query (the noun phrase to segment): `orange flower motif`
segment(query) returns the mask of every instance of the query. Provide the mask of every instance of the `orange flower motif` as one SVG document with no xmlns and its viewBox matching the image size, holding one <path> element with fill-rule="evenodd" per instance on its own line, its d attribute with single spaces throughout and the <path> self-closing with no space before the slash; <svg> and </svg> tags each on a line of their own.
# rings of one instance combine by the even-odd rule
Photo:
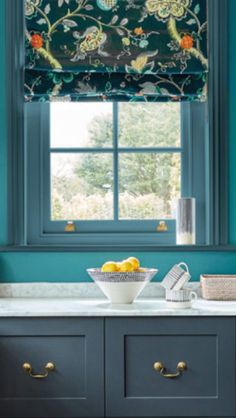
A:
<svg viewBox="0 0 236 418">
<path fill-rule="evenodd" d="M 184 35 L 180 41 L 180 44 L 181 48 L 186 49 L 191 49 L 193 47 L 194 43 L 194 42 L 193 38 L 189 35 Z"/>
<path fill-rule="evenodd" d="M 138 35 L 142 35 L 144 31 L 143 31 L 142 27 L 136 27 L 134 30 L 135 35 L 140 36 Z"/>
<path fill-rule="evenodd" d="M 35 34 L 33 35 L 32 35 L 30 43 L 31 43 L 31 45 L 34 49 L 38 49 L 42 48 L 43 44 L 43 40 L 41 35 Z"/>
</svg>

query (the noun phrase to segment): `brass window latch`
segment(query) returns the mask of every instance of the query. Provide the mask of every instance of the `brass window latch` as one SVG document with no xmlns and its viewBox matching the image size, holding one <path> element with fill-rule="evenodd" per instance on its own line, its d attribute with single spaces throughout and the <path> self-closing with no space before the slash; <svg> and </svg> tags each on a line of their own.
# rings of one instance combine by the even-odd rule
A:
<svg viewBox="0 0 236 418">
<path fill-rule="evenodd" d="M 157 232 L 167 232 L 168 230 L 168 226 L 165 221 L 160 221 L 157 226 Z"/>
<path fill-rule="evenodd" d="M 75 224 L 73 221 L 67 221 L 66 225 L 64 229 L 65 232 L 75 232 L 76 229 Z"/>
</svg>

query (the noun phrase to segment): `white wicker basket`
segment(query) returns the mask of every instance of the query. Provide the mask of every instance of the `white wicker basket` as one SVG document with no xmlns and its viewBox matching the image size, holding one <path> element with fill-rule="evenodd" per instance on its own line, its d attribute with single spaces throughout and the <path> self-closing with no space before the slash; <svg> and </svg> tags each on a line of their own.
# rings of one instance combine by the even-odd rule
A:
<svg viewBox="0 0 236 418">
<path fill-rule="evenodd" d="M 200 278 L 201 289 L 203 298 L 209 300 L 220 300 L 225 301 L 236 300 L 236 275 L 201 275 Z"/>
</svg>

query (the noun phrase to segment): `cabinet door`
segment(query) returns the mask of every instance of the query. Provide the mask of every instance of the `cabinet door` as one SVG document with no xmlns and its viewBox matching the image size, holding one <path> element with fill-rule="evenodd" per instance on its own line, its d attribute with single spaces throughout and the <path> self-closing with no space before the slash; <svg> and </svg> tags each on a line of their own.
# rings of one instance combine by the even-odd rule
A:
<svg viewBox="0 0 236 418">
<path fill-rule="evenodd" d="M 73 318 L 67 319 L 0 319 L 0 417 L 9 418 L 43 418 L 102 417 L 104 413 L 104 370 L 103 359 L 104 355 L 103 338 L 103 319 L 77 319 Z M 35 375 L 45 374 L 45 366 L 49 361 L 55 365 L 55 370 L 49 372 L 47 377 L 36 378 Z M 24 363 L 28 363 L 32 366 L 31 377 L 29 371 L 24 371 L 22 367 Z"/>
<path fill-rule="evenodd" d="M 235 326 L 233 318 L 132 318 L 120 319 L 114 318 L 106 321 L 106 391 L 107 413 L 109 417 L 117 417 L 121 416 L 132 417 L 177 416 L 235 416 L 235 353 L 234 349 L 235 341 Z M 187 367 L 179 376 L 173 377 L 163 375 L 176 374 L 178 362 L 185 362 Z M 158 361 L 164 365 L 165 370 L 156 370 L 154 366 Z"/>
</svg>

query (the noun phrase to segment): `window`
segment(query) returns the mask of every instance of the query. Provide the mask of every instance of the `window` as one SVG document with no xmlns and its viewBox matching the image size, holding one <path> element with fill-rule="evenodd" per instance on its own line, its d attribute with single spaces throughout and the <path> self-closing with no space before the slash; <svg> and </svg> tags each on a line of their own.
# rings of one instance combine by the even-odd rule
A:
<svg viewBox="0 0 236 418">
<path fill-rule="evenodd" d="M 181 158 L 182 154 L 180 120 L 180 104 L 169 103 L 155 104 L 121 103 L 113 105 L 112 103 L 71 103 L 67 104 L 55 103 L 50 106 L 50 176 L 51 191 L 49 198 L 50 213 L 48 217 L 53 221 L 64 221 L 71 220 L 80 222 L 92 220 L 97 221 L 116 221 L 133 220 L 142 221 L 147 220 L 172 219 L 174 210 L 173 203 L 181 194 Z"/>
<path fill-rule="evenodd" d="M 49 105 L 35 104 L 26 105 L 26 112 L 28 160 L 27 177 L 29 178 L 28 189 L 29 238 L 32 243 L 46 241 L 77 243 L 105 240 L 119 243 L 136 240 L 144 244 L 175 244 L 175 202 L 181 196 L 197 196 L 199 221 L 205 218 L 205 166 L 203 157 L 201 165 L 202 174 L 198 173 L 199 163 L 194 165 L 192 153 L 193 148 L 197 148 L 199 153 L 205 156 L 206 146 L 204 131 L 201 136 L 193 134 L 192 112 L 198 117 L 205 109 L 205 104 L 155 103 L 55 103 Z M 164 221 L 168 231 L 162 231 L 158 226 Z M 68 231 L 68 222 L 73 222 L 72 233 Z M 204 123 L 198 123 L 198 131 L 204 128 Z M 198 189 L 194 184 L 194 177 L 198 178 Z M 197 239 L 204 240 L 204 232 Z"/>
<path fill-rule="evenodd" d="M 225 88 L 227 84 L 227 0 L 208 0 L 210 61 L 209 89 L 209 103 L 128 103 L 99 103 L 64 103 L 60 105 L 54 101 L 50 105 L 37 103 L 22 105 L 23 79 L 21 68 L 23 64 L 24 26 L 21 1 L 6 1 L 7 14 L 6 37 L 9 43 L 6 56 L 10 83 L 7 106 L 9 118 L 9 244 L 16 248 L 49 248 L 108 249 L 160 249 L 175 245 L 175 227 L 173 202 L 179 195 L 197 197 L 197 245 L 212 245 L 227 244 L 227 92 Z M 165 137 L 161 136 L 163 122 L 167 124 L 168 116 L 176 127 Z M 65 231 L 67 221 L 75 221 L 76 232 L 70 233 Z M 159 233 L 156 228 L 163 219 L 169 231 Z M 102 144 L 98 141 L 102 118 L 105 125 Z M 91 118 L 96 122 L 97 127 L 91 135 Z M 151 126 L 147 116 L 154 113 Z M 127 137 L 126 124 L 131 128 Z M 90 169 L 95 166 L 96 177 Z M 145 134 L 139 135 L 142 128 Z M 81 202 L 83 197 L 83 211 Z"/>
</svg>

